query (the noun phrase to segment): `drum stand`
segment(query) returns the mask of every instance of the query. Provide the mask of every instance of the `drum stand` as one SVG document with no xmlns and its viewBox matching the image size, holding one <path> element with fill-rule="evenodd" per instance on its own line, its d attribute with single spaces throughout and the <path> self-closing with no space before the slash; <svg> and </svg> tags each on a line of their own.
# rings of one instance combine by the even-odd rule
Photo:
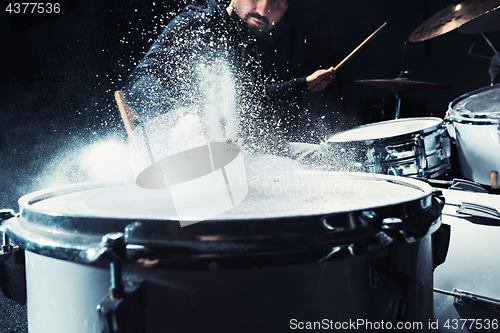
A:
<svg viewBox="0 0 500 333">
<path fill-rule="evenodd" d="M 402 96 L 404 91 L 400 91 L 393 89 L 395 94 L 396 100 L 395 119 L 399 119 L 400 115 L 401 104 Z M 404 70 L 405 65 L 406 47 L 407 42 L 404 42 L 401 69 L 399 74 L 398 77 L 399 78 L 403 79 L 405 74 L 409 72 Z"/>
<path fill-rule="evenodd" d="M 396 100 L 397 100 L 395 112 L 395 119 L 399 119 L 400 115 L 401 102 L 402 98 L 403 92 L 401 92 L 395 91 Z"/>
<path fill-rule="evenodd" d="M 396 106 L 395 115 L 395 119 L 399 119 L 400 116 L 401 102 L 404 92 L 411 90 L 427 90 L 444 89 L 448 89 L 451 87 L 441 84 L 433 83 L 429 82 L 415 81 L 409 79 L 403 76 L 411 72 L 404 70 L 405 64 L 406 42 L 404 43 L 403 58 L 402 63 L 401 70 L 397 78 L 389 79 L 379 79 L 357 80 L 353 82 L 358 83 L 368 84 L 373 86 L 391 89 L 395 94 L 397 102 Z"/>
</svg>

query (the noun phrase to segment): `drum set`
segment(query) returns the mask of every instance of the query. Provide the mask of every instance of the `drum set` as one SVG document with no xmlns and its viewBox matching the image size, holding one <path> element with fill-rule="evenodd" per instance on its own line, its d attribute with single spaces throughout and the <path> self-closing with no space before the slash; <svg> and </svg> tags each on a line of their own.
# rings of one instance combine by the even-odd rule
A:
<svg viewBox="0 0 500 333">
<path fill-rule="evenodd" d="M 401 75 L 395 79 L 361 80 L 355 82 L 393 90 L 397 99 L 395 119 L 361 126 L 332 136 L 325 143 L 334 154 L 339 152 L 346 153 L 351 170 L 427 179 L 430 184 L 441 191 L 446 203 L 442 213 L 443 226 L 450 227 L 449 244 L 445 261 L 434 269 L 433 324 L 429 328 L 442 332 L 457 331 L 462 332 L 499 331 L 500 299 L 496 281 L 499 271 L 489 254 L 496 246 L 496 235 L 500 230 L 500 198 L 497 194 L 500 163 L 500 86 L 494 84 L 499 69 L 494 59 L 489 68 L 491 86 L 478 89 L 457 98 L 450 103 L 445 118 L 419 118 L 399 119 L 401 99 L 403 92 L 416 89 L 444 89 L 448 87 L 439 84 L 409 80 Z M 417 42 L 436 37 L 455 29 L 463 33 L 481 33 L 498 57 L 499 53 L 483 33 L 500 30 L 500 1 L 471 1 L 454 3 L 426 21 L 411 34 L 410 41 Z M 461 173 L 466 180 L 441 181 L 434 178 L 444 174 L 450 168 L 451 144 L 455 144 Z"/>
<path fill-rule="evenodd" d="M 461 96 L 451 102 L 445 119 L 430 117 L 399 119 L 399 105 L 395 119 L 361 126 L 332 136 L 324 143 L 330 153 L 341 157 L 345 168 L 352 172 L 309 170 L 294 164 L 285 164 L 285 168 L 270 168 L 280 157 L 248 160 L 248 185 L 241 200 L 219 215 L 184 226 L 165 204 L 167 195 L 162 188 L 147 188 L 131 182 L 79 184 L 27 194 L 19 200 L 20 212 L 1 211 L 0 231 L 3 237 L 0 267 L 15 266 L 2 282 L 3 293 L 28 304 L 29 333 L 70 332 L 284 332 L 291 329 L 384 331 L 498 331 L 500 312 L 495 255 L 498 245 L 494 237 L 500 230 L 500 197 L 487 191 L 497 189 L 500 169 L 500 86 L 493 85 Z M 467 0 L 441 11 L 414 31 L 409 41 L 427 40 L 457 28 L 467 33 L 500 29 L 496 17 L 500 1 L 477 1 Z M 404 92 L 413 89 L 443 89 L 447 86 L 399 77 L 387 80 L 364 80 L 360 82 L 394 90 L 399 100 Z M 208 153 L 205 177 L 220 174 L 224 195 L 235 195 L 231 167 L 235 159 L 224 155 L 218 167 Z M 466 180 L 445 181 L 436 179 L 450 169 L 451 145 L 456 144 L 462 173 Z M 192 201 L 189 191 L 179 191 L 180 201 Z M 200 177 L 193 175 L 178 181 L 181 185 Z M 179 157 L 178 169 L 182 171 L 189 165 Z"/>
<path fill-rule="evenodd" d="M 494 59 L 489 67 L 491 86 L 475 90 L 457 98 L 450 103 L 445 118 L 419 118 L 399 119 L 401 100 L 404 93 L 411 90 L 427 90 L 446 89 L 451 87 L 441 84 L 411 80 L 405 77 L 403 53 L 403 63 L 400 74 L 397 78 L 360 80 L 354 82 L 392 90 L 395 94 L 397 101 L 394 120 L 384 121 L 362 126 L 334 135 L 326 140 L 327 145 L 336 151 L 347 152 L 347 162 L 351 170 L 387 174 L 433 178 L 443 174 L 450 166 L 450 143 L 456 144 L 461 174 L 467 179 L 493 189 L 498 189 L 498 174 L 500 167 L 499 136 L 500 120 L 500 87 L 494 84 L 496 77 L 500 70 Z M 455 3 L 442 10 L 423 23 L 413 31 L 409 38 L 411 42 L 425 41 L 447 33 L 455 29 L 462 33 L 481 33 L 496 55 L 493 59 L 500 55 L 484 33 L 500 30 L 500 1 L 494 0 L 479 1 L 468 0 Z"/>
</svg>

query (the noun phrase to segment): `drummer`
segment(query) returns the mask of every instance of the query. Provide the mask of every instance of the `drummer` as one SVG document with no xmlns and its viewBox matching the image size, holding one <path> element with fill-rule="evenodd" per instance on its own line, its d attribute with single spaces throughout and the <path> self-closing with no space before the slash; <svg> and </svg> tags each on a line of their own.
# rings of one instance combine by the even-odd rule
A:
<svg viewBox="0 0 500 333">
<path fill-rule="evenodd" d="M 150 119 L 166 113 L 172 114 L 173 124 L 171 140 L 180 144 L 188 140 L 195 142 L 200 138 L 207 135 L 217 139 L 231 140 L 244 139 L 244 145 L 255 151 L 287 155 L 287 145 L 281 144 L 280 135 L 287 127 L 283 120 L 285 116 L 291 117 L 277 111 L 273 104 L 286 103 L 305 91 L 323 91 L 335 77 L 334 68 L 318 70 L 308 76 L 276 84 L 264 85 L 262 77 L 257 41 L 272 29 L 285 13 L 289 5 L 287 0 L 232 0 L 227 8 L 213 0 L 208 0 L 204 7 L 188 6 L 171 21 L 132 73 L 125 90 L 126 103 L 134 109 L 142 119 Z M 217 127 L 222 132 L 217 135 Z"/>
</svg>

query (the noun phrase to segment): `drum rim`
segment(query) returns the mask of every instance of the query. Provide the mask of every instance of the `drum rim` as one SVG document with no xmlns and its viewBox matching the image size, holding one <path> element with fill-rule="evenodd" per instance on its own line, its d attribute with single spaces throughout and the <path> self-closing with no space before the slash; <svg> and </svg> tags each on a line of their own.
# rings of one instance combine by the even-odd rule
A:
<svg viewBox="0 0 500 333">
<path fill-rule="evenodd" d="M 465 99 L 483 92 L 491 90 L 500 89 L 500 84 L 494 84 L 496 85 L 483 87 L 464 94 L 454 99 L 448 106 L 448 111 L 445 120 L 453 122 L 468 124 L 485 125 L 498 125 L 500 122 L 500 117 L 490 117 L 492 118 L 484 117 L 482 118 L 476 117 L 470 112 L 466 113 L 464 112 L 460 112 L 454 108 L 456 104 Z M 472 116 L 467 116 L 465 115 L 472 115 Z M 484 113 L 481 114 L 484 116 Z"/>
<path fill-rule="evenodd" d="M 21 216 L 28 211 L 32 213 L 54 217 L 74 217 L 87 219 L 124 219 L 123 217 L 113 217 L 89 215 L 84 215 L 79 213 L 71 214 L 62 213 L 37 207 L 32 207 L 35 203 L 62 195 L 109 187 L 128 185 L 132 185 L 134 183 L 128 179 L 124 181 L 106 182 L 96 181 L 72 184 L 49 188 L 36 191 L 21 196 L 18 201 Z M 432 194 L 432 187 L 426 183 L 420 180 L 406 177 L 402 178 L 396 176 L 380 174 L 357 172 L 325 171 L 314 171 L 314 174 L 329 174 L 342 179 L 371 180 L 382 181 L 386 181 L 400 185 L 414 188 L 422 192 L 421 198 Z M 271 217 L 257 217 L 236 219 L 239 221 L 253 221 L 261 219 L 275 219 L 301 217 L 314 216 L 314 214 L 304 214 L 306 215 Z M 139 219 L 145 221 L 178 221 L 165 218 L 144 217 Z M 225 221 L 227 220 L 214 220 L 204 221 L 202 223 L 212 223 Z M 342 214 L 350 211 L 334 211 L 327 214 Z M 387 205 L 394 205 L 407 202 L 411 200 L 394 202 Z M 127 217 L 126 219 L 137 220 L 137 217 Z M 359 209 L 369 209 L 375 206 L 370 206 Z M 234 219 L 230 219 L 226 221 L 234 221 Z"/>
<path fill-rule="evenodd" d="M 368 145 L 372 144 L 376 142 L 383 142 L 397 140 L 401 140 L 406 138 L 410 138 L 417 134 L 426 134 L 431 133 L 440 128 L 443 124 L 443 119 L 436 117 L 417 117 L 413 118 L 403 118 L 383 121 L 359 126 L 336 134 L 332 136 L 326 140 L 327 143 L 338 144 L 353 142 L 362 142 Z M 373 127 L 381 124 L 385 124 L 407 122 L 414 121 L 417 120 L 435 120 L 439 122 L 434 125 L 420 130 L 411 131 L 407 133 L 401 134 L 394 136 L 390 136 L 378 138 L 359 140 L 333 141 L 330 140 L 337 135 L 346 133 L 350 131 L 356 130 L 360 130 L 364 128 Z"/>
<path fill-rule="evenodd" d="M 121 232 L 132 246 L 155 246 L 163 251 L 173 246 L 182 251 L 206 246 L 210 252 L 214 245 L 217 249 L 222 244 L 228 245 L 231 251 L 239 251 L 241 246 L 250 246 L 250 251 L 263 251 L 252 246 L 268 246 L 274 250 L 267 251 L 272 254 L 281 253 L 286 249 L 293 251 L 317 251 L 317 246 L 325 250 L 325 244 L 351 243 L 356 239 L 379 239 L 377 235 L 384 232 L 381 226 L 383 218 L 399 216 L 406 219 L 403 224 L 407 232 L 403 238 L 416 237 L 413 241 L 420 239 L 423 230 L 426 235 L 435 231 L 441 222 L 441 210 L 437 211 L 433 190 L 430 185 L 420 180 L 402 177 L 375 174 L 334 172 L 334 174 L 389 181 L 396 184 L 412 187 L 422 192 L 417 198 L 379 206 L 373 206 L 347 212 L 302 216 L 239 220 L 236 224 L 234 220 L 215 220 L 200 222 L 187 227 L 180 227 L 178 222 L 165 224 L 165 221 L 155 220 L 150 221 L 134 219 L 122 220 L 106 218 L 94 222 L 93 226 L 100 224 L 104 230 L 90 230 L 94 233 L 87 233 L 73 229 L 66 230 L 49 227 L 53 219 L 78 225 L 81 220 L 52 212 L 31 211 L 23 206 L 20 215 L 5 222 L 0 229 L 8 234 L 15 243 L 25 250 L 62 260 L 90 264 L 105 256 L 109 249 L 101 241 L 105 234 Z M 54 188 L 26 194 L 19 201 L 22 206 L 30 200 L 48 195 Z M 367 212 L 374 212 L 376 219 L 375 226 L 362 222 Z M 140 227 L 137 235 L 135 229 L 127 230 L 130 226 L 138 223 Z M 144 235 L 141 223 L 150 223 Z M 64 191 L 71 190 L 71 186 L 56 189 Z M 351 226 L 353 219 L 358 222 L 356 226 Z M 82 221 L 88 221 L 91 217 L 86 216 Z M 426 217 L 424 222 L 421 218 L 423 213 Z M 395 236 L 403 237 L 401 231 Z M 161 229 L 161 235 L 154 234 Z M 158 239 L 146 238 L 152 235 Z M 268 227 L 270 223 L 274 224 L 272 228 Z M 216 241 L 210 238 L 216 235 Z M 85 188 L 88 184 L 78 186 Z M 417 236 L 406 236 L 412 233 Z"/>
</svg>

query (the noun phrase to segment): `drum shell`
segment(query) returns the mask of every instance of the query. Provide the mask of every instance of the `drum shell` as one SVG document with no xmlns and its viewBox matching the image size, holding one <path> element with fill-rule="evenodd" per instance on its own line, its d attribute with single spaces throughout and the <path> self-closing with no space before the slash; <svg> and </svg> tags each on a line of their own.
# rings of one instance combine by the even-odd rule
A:
<svg viewBox="0 0 500 333">
<path fill-rule="evenodd" d="M 492 106 L 494 106 L 500 90 L 499 85 L 479 89 L 461 96 L 450 103 L 447 114 L 445 119 L 448 123 L 448 131 L 450 135 L 456 141 L 461 173 L 466 178 L 484 185 L 491 185 L 491 172 L 500 170 L 500 123 L 499 118 L 500 110 L 493 111 L 475 112 L 466 110 L 468 101 L 481 100 L 482 93 L 494 98 Z"/>
<path fill-rule="evenodd" d="M 359 318 L 372 322 L 418 322 L 427 323 L 432 316 L 432 261 L 430 235 L 415 243 L 409 244 L 403 241 L 364 255 L 348 257 L 342 256 L 314 264 L 268 268 L 264 269 L 195 271 L 183 270 L 148 269 L 129 264 L 124 266 L 124 278 L 130 282 L 143 282 L 142 303 L 148 305 L 141 309 L 142 313 L 130 313 L 131 317 L 137 316 L 144 319 L 145 332 L 251 332 L 262 331 L 285 332 L 290 330 L 293 319 L 303 322 L 321 322 L 325 319 L 340 323 Z M 109 270 L 105 265 L 84 265 L 27 252 L 28 320 L 30 333 L 89 333 L 100 332 L 100 320 L 96 307 L 109 290 Z M 360 331 L 367 331 L 362 326 Z"/>
<path fill-rule="evenodd" d="M 95 309 L 106 295 L 109 284 L 109 266 L 113 253 L 99 241 L 103 234 L 124 231 L 127 248 L 123 257 L 124 279 L 127 284 L 140 284 L 143 297 L 139 308 L 148 332 L 164 332 L 166 325 L 174 331 L 237 331 L 244 332 L 267 331 L 270 326 L 276 331 L 289 331 L 291 319 L 306 321 L 329 319 L 336 321 L 363 318 L 375 321 L 427 321 L 432 307 L 432 258 L 429 237 L 440 225 L 440 207 L 427 184 L 414 180 L 378 175 L 338 174 L 340 178 L 376 179 L 419 189 L 419 196 L 411 200 L 354 211 L 333 214 L 235 221 L 205 221 L 182 229 L 176 221 L 127 218 L 92 217 L 79 215 L 70 216 L 38 210 L 31 204 L 76 191 L 86 192 L 87 186 L 66 188 L 29 195 L 19 202 L 22 208 L 19 217 L 8 220 L 1 228 L 27 251 L 28 304 L 30 332 L 93 332 L 99 325 Z M 388 224 L 384 230 L 382 218 L 398 216 L 405 220 L 400 229 Z"/>
<path fill-rule="evenodd" d="M 500 133 L 498 125 L 490 125 L 492 124 L 481 125 L 458 123 L 454 123 L 454 129 L 456 136 L 457 149 L 459 160 L 461 173 L 466 178 L 484 185 L 491 185 L 491 180 L 490 176 L 493 171 L 500 172 Z"/>
</svg>

